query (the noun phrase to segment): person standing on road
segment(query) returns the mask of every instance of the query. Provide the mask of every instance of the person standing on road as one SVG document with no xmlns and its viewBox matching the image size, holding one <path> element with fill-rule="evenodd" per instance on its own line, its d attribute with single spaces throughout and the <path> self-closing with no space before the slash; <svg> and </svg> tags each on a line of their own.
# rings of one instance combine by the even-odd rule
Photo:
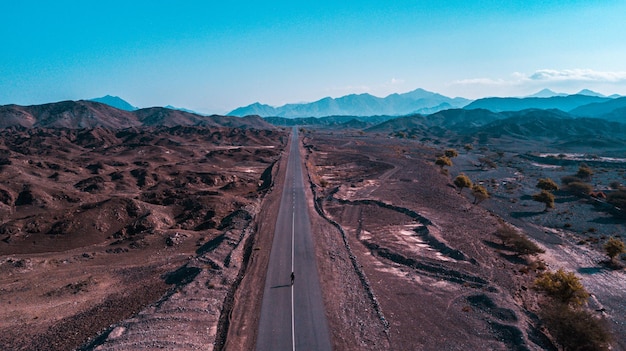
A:
<svg viewBox="0 0 626 351">
<path fill-rule="evenodd" d="M 293 271 L 292 273 L 291 271 L 290 279 L 291 277 L 291 285 L 295 284 L 294 283 L 295 276 Z"/>
</svg>

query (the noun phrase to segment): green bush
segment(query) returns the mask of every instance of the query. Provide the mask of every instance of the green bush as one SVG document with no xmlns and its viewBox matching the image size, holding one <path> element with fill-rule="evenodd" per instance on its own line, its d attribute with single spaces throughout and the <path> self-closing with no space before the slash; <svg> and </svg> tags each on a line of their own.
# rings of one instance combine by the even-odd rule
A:
<svg viewBox="0 0 626 351">
<path fill-rule="evenodd" d="M 563 303 L 579 306 L 583 305 L 589 296 L 589 294 L 584 287 L 577 276 L 572 272 L 566 272 L 560 269 L 556 272 L 547 272 L 543 274 L 535 280 L 535 287 L 539 290 L 546 292 L 548 296 L 552 297 Z"/>
<path fill-rule="evenodd" d="M 465 187 L 470 188 L 472 187 L 472 183 L 470 179 L 465 175 L 462 172 L 461 174 L 457 176 L 454 180 L 454 185 L 458 187 L 459 188 L 459 192 L 461 192 Z"/>
<path fill-rule="evenodd" d="M 614 260 L 616 256 L 626 252 L 626 247 L 623 241 L 619 239 L 612 237 L 605 243 L 604 248 L 607 255 L 611 260 Z"/>
<path fill-rule="evenodd" d="M 476 184 L 472 186 L 472 193 L 474 197 L 474 204 L 477 204 L 489 198 L 490 196 L 488 192 L 485 187 L 484 187 L 480 185 Z"/>
</svg>

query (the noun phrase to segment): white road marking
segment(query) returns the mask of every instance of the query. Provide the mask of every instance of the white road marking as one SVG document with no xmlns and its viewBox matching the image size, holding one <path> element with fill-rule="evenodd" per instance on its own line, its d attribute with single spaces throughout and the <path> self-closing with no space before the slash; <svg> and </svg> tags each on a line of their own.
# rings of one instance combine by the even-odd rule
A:
<svg viewBox="0 0 626 351">
<path fill-rule="evenodd" d="M 292 337 L 292 350 L 295 351 L 295 334 L 294 311 L 294 286 L 292 282 L 291 289 L 291 307 Z M 292 213 L 292 224 L 291 257 L 291 268 L 292 275 L 294 272 L 294 247 L 295 225 L 295 204 L 294 206 L 294 210 Z"/>
</svg>

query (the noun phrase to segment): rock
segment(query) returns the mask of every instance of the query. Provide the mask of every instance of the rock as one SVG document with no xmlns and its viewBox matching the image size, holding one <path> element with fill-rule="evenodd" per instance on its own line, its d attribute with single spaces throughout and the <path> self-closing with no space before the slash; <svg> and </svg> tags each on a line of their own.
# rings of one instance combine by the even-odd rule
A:
<svg viewBox="0 0 626 351">
<path fill-rule="evenodd" d="M 182 241 L 182 235 L 179 233 L 175 233 L 175 234 L 166 238 L 166 245 L 168 246 L 172 246 L 180 244 Z"/>
<path fill-rule="evenodd" d="M 112 339 L 110 340 L 116 339 L 123 335 L 123 334 L 126 330 L 126 328 L 121 326 L 118 326 L 111 331 L 108 336 L 108 339 Z"/>
</svg>

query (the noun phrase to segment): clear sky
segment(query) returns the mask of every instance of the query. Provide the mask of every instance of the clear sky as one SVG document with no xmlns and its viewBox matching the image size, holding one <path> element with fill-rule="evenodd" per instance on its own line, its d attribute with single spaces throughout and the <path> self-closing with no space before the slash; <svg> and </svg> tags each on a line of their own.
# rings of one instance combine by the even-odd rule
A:
<svg viewBox="0 0 626 351">
<path fill-rule="evenodd" d="M 530 94 L 544 88 L 571 93 L 587 88 L 606 94 L 626 94 L 626 1 L 620 0 L 514 0 L 390 1 L 371 0 L 313 1 L 133 1 L 3 0 L 0 9 L 0 104 L 14 103 L 24 105 L 116 95 L 139 107 L 172 105 L 209 113 L 222 113 L 257 101 L 276 106 L 292 102 L 314 101 L 327 96 L 337 97 L 351 93 L 369 93 L 380 96 L 422 88 L 452 97 L 517 96 Z"/>
</svg>

